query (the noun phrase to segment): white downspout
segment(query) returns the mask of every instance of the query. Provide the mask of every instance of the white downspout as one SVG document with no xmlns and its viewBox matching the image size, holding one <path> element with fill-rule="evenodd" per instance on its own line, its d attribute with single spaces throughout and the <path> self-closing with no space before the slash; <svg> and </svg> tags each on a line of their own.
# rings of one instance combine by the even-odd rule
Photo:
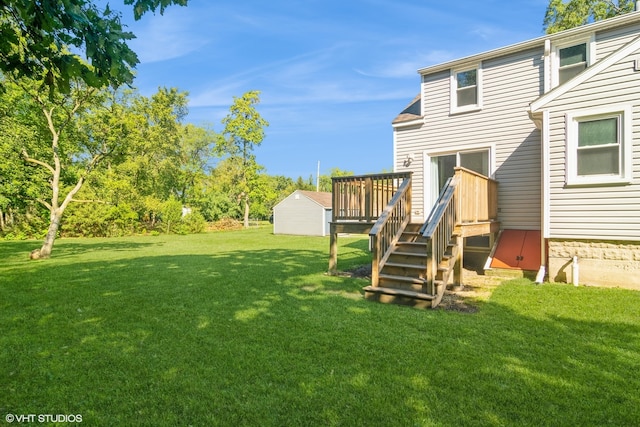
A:
<svg viewBox="0 0 640 427">
<path fill-rule="evenodd" d="M 541 253 L 541 265 L 534 281 L 539 284 L 544 282 L 544 279 L 547 273 L 547 239 L 550 234 L 549 226 L 550 214 L 550 192 L 549 185 L 550 165 L 549 150 L 550 130 L 549 126 L 550 118 L 549 110 L 542 111 L 542 120 L 540 129 L 541 133 L 541 225 L 540 247 Z"/>
<path fill-rule="evenodd" d="M 575 287 L 579 286 L 579 270 L 578 257 L 574 255 L 572 262 L 572 282 Z"/>
</svg>

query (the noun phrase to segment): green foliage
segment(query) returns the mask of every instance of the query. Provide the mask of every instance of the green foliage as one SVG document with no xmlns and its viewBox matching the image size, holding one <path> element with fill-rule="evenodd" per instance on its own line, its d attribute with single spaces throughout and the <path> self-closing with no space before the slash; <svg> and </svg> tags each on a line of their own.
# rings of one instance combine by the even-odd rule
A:
<svg viewBox="0 0 640 427">
<path fill-rule="evenodd" d="M 337 168 L 332 168 L 329 176 L 321 175 L 320 180 L 320 191 L 331 192 L 332 190 L 332 182 L 331 177 L 339 177 L 352 176 L 355 174 L 351 171 L 348 171 Z"/>
<path fill-rule="evenodd" d="M 65 196 L 80 183 L 82 187 L 70 199 L 60 232 L 64 236 L 119 236 L 151 231 L 198 232 L 204 227 L 201 220 L 213 222 L 226 218 L 267 220 L 271 215 L 273 206 L 297 188 L 315 189 L 311 175 L 306 183 L 300 177 L 298 184 L 288 177 L 267 175 L 256 160 L 252 150 L 261 143 L 266 123 L 254 108 L 259 101 L 257 92 L 249 92 L 236 101 L 225 121 L 225 133 L 217 134 L 210 128 L 181 123 L 187 112 L 187 94 L 174 88 L 161 88 L 150 97 L 141 96 L 136 90 L 95 91 L 81 85 L 75 86 L 69 95 L 56 94 L 54 100 L 38 98 L 37 83 L 23 80 L 20 87 L 16 82 L 5 81 L 5 92 L 0 93 L 0 216 L 10 213 L 15 222 L 4 225 L 4 234 L 14 238 L 41 237 L 43 233 L 42 222 L 50 216 L 43 208 L 46 204 L 52 207 L 52 169 L 55 173 L 51 143 L 53 136 L 43 113 L 43 105 L 49 109 L 58 138 L 60 196 Z M 189 206 L 196 212 L 191 219 L 169 218 L 163 211 L 169 201 L 177 206 Z M 352 174 L 335 168 L 331 173 Z M 74 109 L 77 101 L 82 101 L 83 108 Z M 224 157 L 214 163 L 215 154 Z"/>
<path fill-rule="evenodd" d="M 199 210 L 206 220 L 211 222 L 218 221 L 223 218 L 228 217 L 239 218 L 241 214 L 238 203 L 230 198 L 231 197 L 223 192 L 219 191 L 217 186 L 211 186 L 200 200 L 198 204 Z"/>
<path fill-rule="evenodd" d="M 250 160 L 253 149 L 262 143 L 265 134 L 264 129 L 270 124 L 261 117 L 255 107 L 260 102 L 259 95 L 260 91 L 248 91 L 240 97 L 234 97 L 234 101 L 230 109 L 230 113 L 222 121 L 224 128 L 223 134 L 226 138 L 221 140 L 218 148 L 223 154 L 227 154 L 232 157 L 239 157 L 246 161 Z"/>
<path fill-rule="evenodd" d="M 253 153 L 254 148 L 260 145 L 264 137 L 264 129 L 269 123 L 262 118 L 255 107 L 259 102 L 259 91 L 249 91 L 239 98 L 234 98 L 234 102 L 230 108 L 230 113 L 222 121 L 224 129 L 216 147 L 217 151 L 222 155 L 228 156 L 227 163 L 234 194 L 244 207 L 244 226 L 248 227 L 251 203 L 255 200 L 261 201 L 266 199 L 270 196 L 265 193 L 265 187 L 260 176 L 264 168 L 258 164 Z"/>
<path fill-rule="evenodd" d="M 190 234 L 201 233 L 205 231 L 207 226 L 207 223 L 203 215 L 197 211 L 193 211 L 183 217 L 182 217 L 178 225 L 174 231 L 178 234 Z"/>
<path fill-rule="evenodd" d="M 49 89 L 52 97 L 55 92 L 70 93 L 73 80 L 81 79 L 88 87 L 100 88 L 111 86 L 130 85 L 134 78 L 133 69 L 139 62 L 137 55 L 128 47 L 127 42 L 136 36 L 124 29 L 118 12 L 111 10 L 108 4 L 99 9 L 91 0 L 45 0 L 41 1 L 25 0 L 6 0 L 0 8 L 0 71 L 22 78 L 41 80 Z M 138 20 L 145 12 L 160 9 L 161 14 L 169 4 L 186 5 L 187 0 L 125 0 L 125 4 L 134 4 L 134 15 Z M 86 55 L 86 61 L 73 52 L 79 51 Z"/>
<path fill-rule="evenodd" d="M 163 223 L 166 224 L 166 231 L 168 234 L 171 230 L 171 226 L 179 222 L 182 216 L 182 203 L 178 200 L 172 196 L 161 205 L 161 218 Z"/>
<path fill-rule="evenodd" d="M 73 205 L 69 208 L 68 212 L 64 219 L 60 232 L 62 236 L 69 237 L 120 237 L 135 234 L 139 229 L 140 222 L 137 214 L 128 204 L 124 203 L 116 206 L 99 203 L 83 203 Z"/>
<path fill-rule="evenodd" d="M 13 216 L 13 223 L 8 225 L 4 231 L 0 231 L 0 236 L 7 240 L 15 240 L 38 239 L 43 238 L 46 233 L 48 222 L 48 218 L 45 211 L 36 205 L 32 205 L 25 210 L 19 210 L 10 214 Z"/>
<path fill-rule="evenodd" d="M 27 94 L 16 85 L 5 82 L 5 91 L 0 93 L 0 209 L 25 212 L 35 199 L 46 197 L 46 183 L 49 177 L 45 170 L 25 163 L 24 158 L 24 150 L 39 156 L 47 155 L 46 148 L 39 143 L 47 138 L 47 131 L 44 126 L 42 114 L 39 108 Z"/>
<path fill-rule="evenodd" d="M 547 34 L 554 33 L 583 25 L 588 23 L 602 20 L 633 11 L 635 6 L 635 0 L 618 0 L 617 2 L 606 0 L 550 0 L 545 15 L 543 26 Z"/>
</svg>

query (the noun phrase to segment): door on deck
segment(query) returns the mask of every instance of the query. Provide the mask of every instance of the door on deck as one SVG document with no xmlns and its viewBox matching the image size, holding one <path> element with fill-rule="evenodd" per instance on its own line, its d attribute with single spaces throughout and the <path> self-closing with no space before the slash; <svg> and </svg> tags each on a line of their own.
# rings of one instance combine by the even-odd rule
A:
<svg viewBox="0 0 640 427">
<path fill-rule="evenodd" d="M 431 162 L 430 179 L 425 179 L 425 183 L 431 182 L 425 186 L 425 200 L 430 201 L 430 206 L 427 210 L 428 213 L 437 200 L 448 178 L 453 177 L 455 172 L 454 167 L 463 167 L 486 176 L 490 175 L 490 149 L 483 149 L 479 150 L 461 151 L 439 155 L 431 156 Z M 484 235 L 465 238 L 464 246 L 472 246 L 477 249 L 490 251 L 491 240 L 489 235 Z"/>
<path fill-rule="evenodd" d="M 425 193 L 427 195 L 426 199 L 431 201 L 431 207 L 437 200 L 442 189 L 448 178 L 453 177 L 455 167 L 462 167 L 479 173 L 485 176 L 489 176 L 489 149 L 475 151 L 463 151 L 434 156 L 431 156 L 431 164 L 430 185 Z"/>
</svg>

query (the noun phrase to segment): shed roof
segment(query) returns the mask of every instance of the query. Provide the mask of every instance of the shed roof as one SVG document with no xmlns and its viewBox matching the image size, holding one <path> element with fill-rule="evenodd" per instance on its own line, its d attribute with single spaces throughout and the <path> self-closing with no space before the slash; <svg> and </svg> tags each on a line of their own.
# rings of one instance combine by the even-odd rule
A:
<svg viewBox="0 0 640 427">
<path fill-rule="evenodd" d="M 318 192 L 302 190 L 298 190 L 295 192 L 302 194 L 317 203 L 326 208 L 332 208 L 332 193 L 328 192 Z"/>
</svg>

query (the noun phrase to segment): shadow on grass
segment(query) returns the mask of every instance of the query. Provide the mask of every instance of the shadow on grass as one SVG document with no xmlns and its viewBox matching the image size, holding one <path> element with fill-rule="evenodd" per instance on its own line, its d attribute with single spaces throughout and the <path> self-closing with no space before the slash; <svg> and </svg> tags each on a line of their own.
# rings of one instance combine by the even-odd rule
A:
<svg viewBox="0 0 640 427">
<path fill-rule="evenodd" d="M 640 417 L 640 326 L 616 316 L 617 310 L 638 312 L 639 301 L 635 293 L 585 291 L 600 299 L 594 308 L 588 299 L 576 299 L 573 287 L 549 288 L 509 283 L 495 293 L 478 314 L 472 316 L 440 311 L 423 311 L 371 303 L 361 299 L 362 280 L 325 276 L 327 253 L 322 250 L 269 248 L 214 253 L 147 256 L 59 265 L 42 263 L 0 278 L 0 322 L 3 326 L 0 382 L 7 385 L 0 413 L 83 413 L 88 424 L 141 424 L 276 425 L 633 425 Z M 366 255 L 366 241 L 348 242 L 356 250 L 346 254 L 345 266 L 361 264 Z M 556 302 L 564 297 L 572 312 Z"/>
<path fill-rule="evenodd" d="M 53 256 L 55 259 L 72 257 L 88 253 L 102 251 L 128 251 L 140 249 L 157 245 L 157 243 L 152 241 L 144 242 L 122 239 L 114 240 L 108 240 L 101 238 L 93 240 L 85 238 L 81 239 L 58 239 L 54 245 Z M 42 240 L 25 240 L 23 241 L 0 241 L 0 259 L 9 260 L 29 259 L 30 252 L 41 247 L 43 242 Z"/>
</svg>

